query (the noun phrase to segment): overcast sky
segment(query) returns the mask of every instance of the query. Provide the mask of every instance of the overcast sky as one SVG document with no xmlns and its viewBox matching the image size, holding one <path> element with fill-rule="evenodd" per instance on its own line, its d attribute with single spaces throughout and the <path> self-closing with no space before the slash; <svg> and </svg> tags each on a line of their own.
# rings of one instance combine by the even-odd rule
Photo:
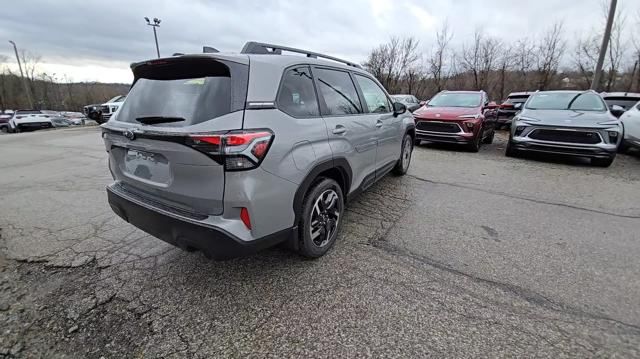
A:
<svg viewBox="0 0 640 359">
<path fill-rule="evenodd" d="M 524 1 L 502 0 L 484 1 L 474 0 L 307 0 L 251 1 L 185 0 L 181 1 L 125 0 L 94 1 L 90 0 L 23 0 L 11 2 L 11 6 L 3 6 L 0 14 L 0 53 L 8 57 L 8 61 L 16 61 L 11 46 L 6 40 L 14 40 L 20 48 L 42 56 L 41 71 L 54 72 L 59 79 L 63 74 L 76 81 L 130 82 L 132 78 L 128 66 L 132 62 L 155 57 L 155 47 L 151 28 L 145 25 L 144 17 L 159 17 L 162 21 L 158 33 L 161 54 L 166 56 L 176 52 L 200 52 L 203 45 L 213 46 L 223 51 L 238 52 L 245 42 L 251 40 L 282 44 L 327 53 L 361 63 L 371 49 L 394 35 L 411 35 L 419 38 L 426 53 L 433 43 L 435 33 L 444 21 L 448 21 L 458 43 L 469 41 L 475 29 L 481 26 L 486 33 L 508 41 L 525 36 L 531 37 L 555 21 L 565 21 L 565 37 L 571 39 L 584 32 L 602 28 L 602 0 L 548 0 Z M 629 16 L 627 30 L 630 37 L 640 10 L 640 0 L 619 0 L 619 5 Z"/>
</svg>

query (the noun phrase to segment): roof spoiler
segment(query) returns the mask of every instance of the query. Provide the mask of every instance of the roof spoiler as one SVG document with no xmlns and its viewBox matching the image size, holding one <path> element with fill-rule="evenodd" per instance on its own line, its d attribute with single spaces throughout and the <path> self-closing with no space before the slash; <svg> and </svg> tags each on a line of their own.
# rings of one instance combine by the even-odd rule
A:
<svg viewBox="0 0 640 359">
<path fill-rule="evenodd" d="M 345 64 L 345 65 L 357 68 L 362 68 L 360 65 L 353 62 L 327 55 L 310 51 L 278 45 L 255 42 L 252 41 L 245 44 L 240 53 L 243 54 L 263 54 L 282 55 L 282 51 L 292 52 L 302 54 L 310 58 L 321 58 Z"/>
</svg>

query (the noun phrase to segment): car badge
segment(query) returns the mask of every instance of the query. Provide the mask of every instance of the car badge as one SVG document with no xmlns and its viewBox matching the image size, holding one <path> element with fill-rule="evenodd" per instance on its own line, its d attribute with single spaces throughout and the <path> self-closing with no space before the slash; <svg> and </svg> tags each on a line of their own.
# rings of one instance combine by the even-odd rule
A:
<svg viewBox="0 0 640 359">
<path fill-rule="evenodd" d="M 437 113 L 436 115 L 435 113 L 435 117 L 439 118 L 440 116 L 441 118 L 441 114 Z"/>
<path fill-rule="evenodd" d="M 134 131 L 129 129 L 125 131 L 124 130 L 123 134 L 126 138 L 130 140 L 134 140 L 135 138 L 136 137 Z"/>
</svg>

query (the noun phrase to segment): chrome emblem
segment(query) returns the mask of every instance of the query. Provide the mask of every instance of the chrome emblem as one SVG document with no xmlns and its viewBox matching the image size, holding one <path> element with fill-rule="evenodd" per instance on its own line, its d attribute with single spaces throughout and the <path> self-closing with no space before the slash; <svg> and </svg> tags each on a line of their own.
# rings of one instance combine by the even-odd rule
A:
<svg viewBox="0 0 640 359">
<path fill-rule="evenodd" d="M 440 116 L 441 118 L 441 114 L 437 113 L 436 115 L 435 113 L 435 117 L 439 118 Z"/>
<path fill-rule="evenodd" d="M 125 131 L 124 130 L 123 134 L 126 138 L 130 140 L 134 140 L 135 138 L 135 133 L 131 130 L 130 129 Z"/>
</svg>

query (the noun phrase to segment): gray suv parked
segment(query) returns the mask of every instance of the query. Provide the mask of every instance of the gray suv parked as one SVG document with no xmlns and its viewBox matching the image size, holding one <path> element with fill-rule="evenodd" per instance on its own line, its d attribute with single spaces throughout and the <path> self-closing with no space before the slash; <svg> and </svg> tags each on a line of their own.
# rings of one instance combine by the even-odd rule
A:
<svg viewBox="0 0 640 359">
<path fill-rule="evenodd" d="M 116 214 L 147 233 L 186 250 L 200 250 L 213 259 L 233 258 L 281 243 L 308 257 L 321 257 L 334 243 L 343 220 L 345 202 L 390 172 L 401 175 L 407 172 L 413 147 L 414 121 L 404 105 L 392 102 L 387 92 L 371 75 L 353 63 L 317 53 L 274 45 L 248 42 L 239 54 L 213 53 L 177 56 L 133 64 L 134 82 L 127 98 L 119 110 L 103 127 L 103 136 L 109 156 L 109 166 L 115 182 L 107 187 L 109 203 Z M 282 55 L 283 51 L 306 55 Z"/>
</svg>

